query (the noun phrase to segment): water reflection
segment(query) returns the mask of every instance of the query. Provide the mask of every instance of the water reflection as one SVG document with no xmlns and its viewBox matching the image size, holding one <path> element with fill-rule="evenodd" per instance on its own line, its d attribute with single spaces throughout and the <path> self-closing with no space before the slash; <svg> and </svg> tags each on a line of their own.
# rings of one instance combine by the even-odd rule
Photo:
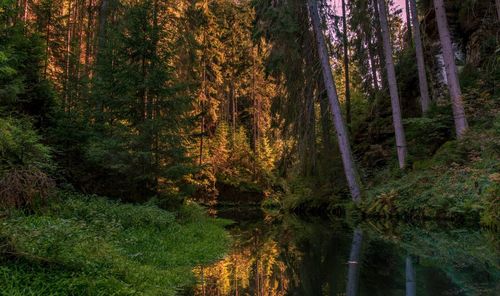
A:
<svg viewBox="0 0 500 296">
<path fill-rule="evenodd" d="M 353 236 L 351 249 L 348 264 L 349 265 L 348 270 L 348 276 L 347 287 L 346 292 L 347 296 L 356 296 L 358 291 L 359 269 L 359 265 L 361 246 L 363 235 L 362 237 L 362 232 L 358 227 L 354 232 Z"/>
<path fill-rule="evenodd" d="M 406 277 L 406 296 L 415 296 L 416 294 L 416 290 L 415 273 L 412 260 L 410 256 L 407 256 L 406 259 L 405 273 Z"/>
<path fill-rule="evenodd" d="M 418 288 L 418 295 L 494 295 L 499 288 L 500 274 L 498 263 L 498 242 L 494 234 L 472 230 L 432 227 L 416 227 L 405 225 L 379 225 L 367 224 L 353 230 L 344 223 L 320 220 L 304 221 L 290 215 L 273 219 L 260 213 L 248 213 L 248 209 L 242 212 L 218 213 L 222 216 L 238 221 L 230 230 L 234 238 L 234 244 L 229 254 L 222 260 L 210 266 L 201 266 L 193 270 L 199 283 L 186 294 L 210 296 L 221 295 L 249 295 L 264 296 L 287 295 L 348 295 L 400 295 L 415 296 Z"/>
</svg>

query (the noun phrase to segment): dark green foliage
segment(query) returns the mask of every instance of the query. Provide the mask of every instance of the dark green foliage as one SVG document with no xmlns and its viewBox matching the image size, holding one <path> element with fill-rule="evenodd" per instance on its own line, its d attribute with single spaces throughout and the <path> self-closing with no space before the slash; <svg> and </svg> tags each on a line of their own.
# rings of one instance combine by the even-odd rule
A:
<svg viewBox="0 0 500 296">
<path fill-rule="evenodd" d="M 47 127 L 51 122 L 52 118 L 52 114 L 56 105 L 55 99 L 55 95 L 48 80 L 43 75 L 44 52 L 41 40 L 37 34 L 26 34 L 21 24 L 12 24 L 4 19 L 2 23 L 2 29 L 0 33 L 0 111 L 13 114 L 32 116 L 36 127 Z M 7 18 L 13 17 L 15 10 L 10 10 L 13 4 L 9 1 L 1 4 L 0 9 L 5 10 L 2 16 Z"/>
<path fill-rule="evenodd" d="M 8 117 L 6 118 L 0 118 L 0 177 L 3 172 L 12 168 L 21 167 L 34 167 L 43 170 L 49 171 L 53 166 L 51 158 L 51 149 L 45 145 L 41 143 L 41 137 L 33 128 L 30 122 L 25 119 L 16 119 Z"/>
<path fill-rule="evenodd" d="M 22 208 L 32 210 L 43 204 L 52 192 L 54 188 L 54 182 L 48 173 L 52 173 L 54 168 L 51 156 L 51 149 L 44 145 L 40 141 L 41 137 L 33 129 L 30 122 L 26 120 L 18 120 L 11 118 L 0 118 L 0 209 Z"/>
</svg>

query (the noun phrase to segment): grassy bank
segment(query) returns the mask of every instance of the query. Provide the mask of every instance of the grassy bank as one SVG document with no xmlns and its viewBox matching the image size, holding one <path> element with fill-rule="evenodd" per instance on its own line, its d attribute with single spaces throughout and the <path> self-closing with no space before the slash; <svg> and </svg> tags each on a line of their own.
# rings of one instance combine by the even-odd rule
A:
<svg viewBox="0 0 500 296">
<path fill-rule="evenodd" d="M 286 193 L 265 202 L 264 207 L 279 207 L 287 211 L 303 214 L 338 214 L 346 211 L 357 216 L 408 219 L 419 219 L 450 220 L 462 222 L 480 223 L 485 226 L 499 229 L 500 219 L 500 117 L 497 116 L 493 121 L 488 123 L 489 129 L 479 126 L 473 127 L 462 141 L 450 140 L 437 147 L 435 152 L 430 156 L 413 157 L 409 166 L 404 170 L 400 170 L 396 165 L 388 166 L 382 170 L 374 173 L 365 184 L 363 199 L 359 206 L 354 206 L 348 197 L 348 193 L 329 188 L 320 188 L 314 179 L 299 178 L 287 183 Z M 420 143 L 421 147 L 429 143 Z"/>
<path fill-rule="evenodd" d="M 208 218 L 197 205 L 185 205 L 177 212 L 169 212 L 152 205 L 133 205 L 110 201 L 103 198 L 69 194 L 59 194 L 59 196 L 42 209 L 30 214 L 17 211 L 1 218 L 0 239 L 0 295 L 173 295 L 179 289 L 194 282 L 192 270 L 196 265 L 212 262 L 223 256 L 228 245 L 229 238 L 223 228 L 224 221 Z"/>
<path fill-rule="evenodd" d="M 381 172 L 367 190 L 365 199 L 361 205 L 362 212 L 368 216 L 394 216 L 408 218 L 427 218 L 479 222 L 487 226 L 498 228 L 500 219 L 500 120 L 496 121 L 493 129 L 485 130 L 471 130 L 463 141 L 449 141 L 442 145 L 437 151 L 432 158 L 414 162 L 413 167 L 406 172 L 399 172 L 395 170 L 388 170 Z"/>
</svg>

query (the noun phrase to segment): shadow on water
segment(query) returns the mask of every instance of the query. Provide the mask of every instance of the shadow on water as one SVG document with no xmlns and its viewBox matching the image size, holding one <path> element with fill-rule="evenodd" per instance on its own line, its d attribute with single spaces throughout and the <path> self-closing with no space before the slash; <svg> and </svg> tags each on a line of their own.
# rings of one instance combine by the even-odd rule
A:
<svg viewBox="0 0 500 296">
<path fill-rule="evenodd" d="M 340 220 L 335 221 L 311 218 L 307 221 L 291 215 L 272 217 L 257 209 L 246 208 L 242 209 L 226 209 L 217 212 L 217 216 L 236 221 L 229 229 L 233 239 L 233 247 L 224 259 L 209 266 L 199 266 L 194 271 L 197 281 L 196 285 L 185 291 L 186 295 L 248 295 L 263 296 L 286 295 L 348 295 L 385 295 L 495 295 L 500 289 L 499 246 L 496 234 L 478 229 L 459 229 L 449 226 L 378 223 L 369 222 L 359 225 L 354 229 Z"/>
</svg>

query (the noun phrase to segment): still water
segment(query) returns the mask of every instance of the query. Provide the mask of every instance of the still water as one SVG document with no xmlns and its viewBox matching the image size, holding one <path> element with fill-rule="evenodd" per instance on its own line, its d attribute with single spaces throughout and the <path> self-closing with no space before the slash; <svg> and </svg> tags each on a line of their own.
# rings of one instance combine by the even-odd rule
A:
<svg viewBox="0 0 500 296">
<path fill-rule="evenodd" d="M 342 220 L 316 219 L 304 220 L 291 215 L 279 216 L 267 215 L 257 209 L 232 209 L 217 212 L 217 216 L 235 221 L 228 229 L 233 237 L 233 247 L 224 259 L 209 266 L 200 266 L 194 270 L 198 283 L 188 291 L 188 295 L 253 295 L 258 296 L 291 295 L 375 295 L 500 295 L 499 243 L 497 233 L 479 229 L 459 229 L 449 226 L 430 223 L 418 225 L 367 222 L 352 228 Z"/>
</svg>

